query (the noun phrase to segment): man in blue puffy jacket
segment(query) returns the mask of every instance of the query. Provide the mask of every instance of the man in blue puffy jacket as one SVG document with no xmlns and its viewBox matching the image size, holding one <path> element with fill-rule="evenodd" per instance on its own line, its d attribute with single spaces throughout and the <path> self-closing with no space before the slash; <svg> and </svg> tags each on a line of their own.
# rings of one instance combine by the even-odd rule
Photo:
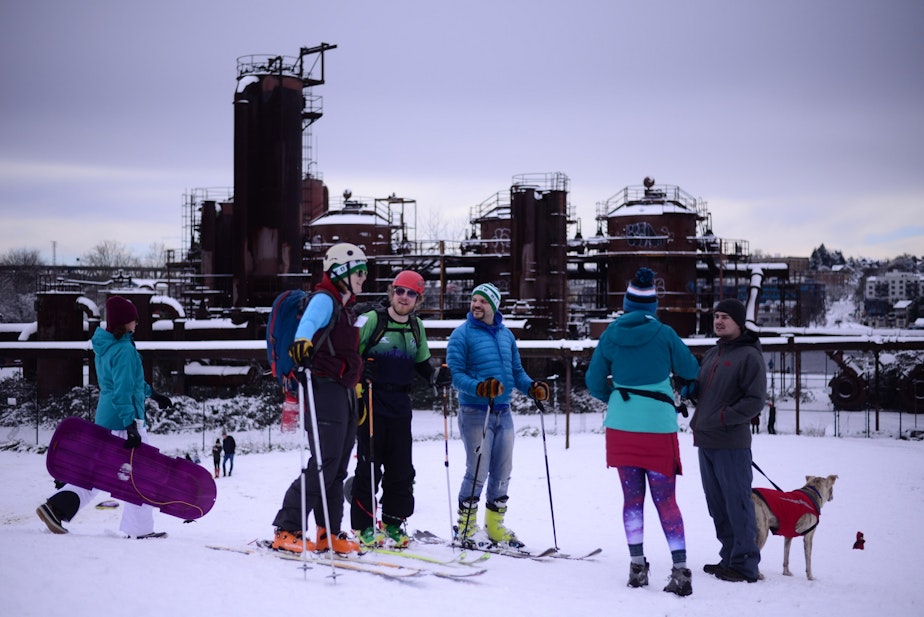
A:
<svg viewBox="0 0 924 617">
<path fill-rule="evenodd" d="M 486 497 L 485 530 L 490 544 L 498 544 L 517 548 L 523 546 L 513 531 L 504 526 L 513 459 L 514 426 L 509 403 L 514 387 L 539 402 L 549 398 L 548 384 L 533 380 L 523 368 L 514 335 L 503 323 L 502 315 L 498 312 L 501 296 L 495 285 L 484 283 L 473 289 L 469 313 L 464 323 L 451 334 L 447 348 L 447 362 L 460 403 L 458 421 L 466 455 L 466 469 L 458 496 L 459 501 L 457 539 L 461 544 L 478 543 L 477 511 L 483 485 L 487 484 Z"/>
</svg>

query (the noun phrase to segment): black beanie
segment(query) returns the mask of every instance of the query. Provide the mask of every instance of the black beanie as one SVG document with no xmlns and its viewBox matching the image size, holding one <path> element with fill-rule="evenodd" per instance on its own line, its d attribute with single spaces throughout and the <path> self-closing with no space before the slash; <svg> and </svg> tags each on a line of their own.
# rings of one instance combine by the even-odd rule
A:
<svg viewBox="0 0 924 617">
<path fill-rule="evenodd" d="M 729 298 L 721 301 L 714 307 L 714 313 L 722 312 L 727 314 L 733 319 L 743 332 L 746 328 L 746 309 L 743 303 L 738 300 L 733 298 Z"/>
</svg>

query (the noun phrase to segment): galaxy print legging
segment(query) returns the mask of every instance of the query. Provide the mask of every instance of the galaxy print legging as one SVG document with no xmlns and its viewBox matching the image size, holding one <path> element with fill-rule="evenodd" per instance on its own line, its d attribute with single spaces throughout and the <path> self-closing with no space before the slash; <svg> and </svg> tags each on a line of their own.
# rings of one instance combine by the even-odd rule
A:
<svg viewBox="0 0 924 617">
<path fill-rule="evenodd" d="M 652 471 L 637 467 L 618 467 L 624 498 L 623 518 L 627 542 L 630 547 L 636 546 L 642 548 L 644 533 L 644 502 L 646 491 L 646 476 L 648 486 L 650 486 L 653 502 L 657 510 L 668 545 L 672 553 L 685 550 L 685 540 L 683 519 L 675 497 L 675 476 L 671 477 Z"/>
</svg>

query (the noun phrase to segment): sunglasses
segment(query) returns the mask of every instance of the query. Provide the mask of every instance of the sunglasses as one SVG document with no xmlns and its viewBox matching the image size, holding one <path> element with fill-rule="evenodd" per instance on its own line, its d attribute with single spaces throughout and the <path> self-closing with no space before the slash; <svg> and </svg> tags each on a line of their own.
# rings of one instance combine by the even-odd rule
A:
<svg viewBox="0 0 924 617">
<path fill-rule="evenodd" d="M 399 296 L 407 295 L 409 299 L 414 299 L 418 297 L 418 292 L 401 287 L 394 287 L 394 293 Z"/>
</svg>

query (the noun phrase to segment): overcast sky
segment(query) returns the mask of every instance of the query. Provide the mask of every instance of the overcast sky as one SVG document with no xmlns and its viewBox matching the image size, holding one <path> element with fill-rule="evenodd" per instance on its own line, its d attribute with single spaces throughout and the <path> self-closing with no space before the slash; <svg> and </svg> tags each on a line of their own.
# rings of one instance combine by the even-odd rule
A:
<svg viewBox="0 0 924 617">
<path fill-rule="evenodd" d="M 120 241 L 142 255 L 153 242 L 180 248 L 183 195 L 194 188 L 233 186 L 233 102 L 237 57 L 256 54 L 297 56 L 300 46 L 338 45 L 326 55 L 326 84 L 314 90 L 324 101 L 324 117 L 313 127 L 316 164 L 333 196 L 349 187 L 356 196 L 383 197 L 392 193 L 418 201 L 418 228 L 438 211 L 457 229 L 465 225 L 471 207 L 508 188 L 514 174 L 560 172 L 570 177 L 571 199 L 586 235 L 595 231 L 596 204 L 648 175 L 707 201 L 718 237 L 748 240 L 753 253 L 806 256 L 821 243 L 848 256 L 885 257 L 924 251 L 924 3 L 918 0 L 637 0 L 329 1 L 161 0 L 157 2 L 34 0 L 0 5 L 0 248 L 38 248 L 47 262 L 70 263 L 102 240 Z"/>
</svg>

